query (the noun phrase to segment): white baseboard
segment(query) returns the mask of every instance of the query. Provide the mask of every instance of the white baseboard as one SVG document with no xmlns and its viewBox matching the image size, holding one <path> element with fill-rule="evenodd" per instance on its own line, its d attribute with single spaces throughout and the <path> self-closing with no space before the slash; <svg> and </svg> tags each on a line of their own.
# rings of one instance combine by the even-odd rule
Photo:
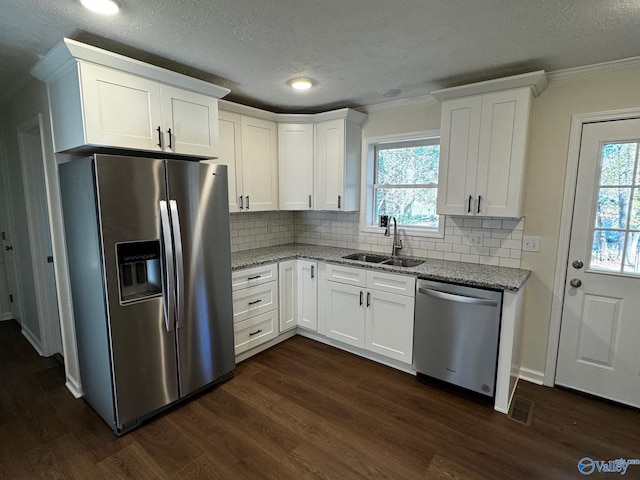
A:
<svg viewBox="0 0 640 480">
<path fill-rule="evenodd" d="M 6 313 L 4 313 L 0 314 L 0 321 L 6 321 L 14 319 L 10 311 Z"/>
<path fill-rule="evenodd" d="M 40 356 L 44 356 L 43 353 L 40 343 L 30 330 L 23 325 L 21 329 L 21 332 Z"/>
<path fill-rule="evenodd" d="M 76 399 L 82 397 L 83 395 L 83 391 L 81 387 L 77 382 L 76 380 L 68 376 L 67 376 L 65 385 L 66 387 L 72 394 Z"/>
<path fill-rule="evenodd" d="M 543 385 L 544 381 L 544 376 L 545 378 L 544 372 L 538 371 L 524 367 L 520 367 L 519 372 L 519 378 L 526 381 L 539 385 Z"/>
</svg>

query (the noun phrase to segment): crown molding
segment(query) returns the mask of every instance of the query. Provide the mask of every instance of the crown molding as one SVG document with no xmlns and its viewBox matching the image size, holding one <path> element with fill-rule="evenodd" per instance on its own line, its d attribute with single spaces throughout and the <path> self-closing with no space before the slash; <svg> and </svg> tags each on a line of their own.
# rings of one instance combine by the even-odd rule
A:
<svg viewBox="0 0 640 480">
<path fill-rule="evenodd" d="M 440 104 L 437 100 L 429 94 L 403 99 L 395 100 L 379 104 L 378 104 L 356 108 L 355 110 L 367 114 L 396 109 L 398 108 L 420 106 L 434 104 Z"/>
<path fill-rule="evenodd" d="M 609 73 L 617 71 L 636 68 L 640 68 L 640 56 L 629 58 L 572 68 L 559 70 L 547 73 L 548 80 L 551 82 L 571 80 L 582 77 L 601 74 Z"/>
</svg>

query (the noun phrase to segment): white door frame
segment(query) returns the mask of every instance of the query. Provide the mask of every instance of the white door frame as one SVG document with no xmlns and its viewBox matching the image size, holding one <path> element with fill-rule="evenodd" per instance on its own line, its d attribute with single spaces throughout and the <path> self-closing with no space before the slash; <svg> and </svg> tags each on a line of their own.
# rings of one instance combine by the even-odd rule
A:
<svg viewBox="0 0 640 480">
<path fill-rule="evenodd" d="M 548 341 L 544 380 L 544 385 L 554 387 L 560 337 L 561 320 L 564 302 L 564 296 L 567 272 L 568 255 L 577 179 L 580 149 L 583 125 L 589 123 L 640 118 L 640 108 L 627 109 L 572 115 L 565 181 L 561 223 L 558 244 L 554 287 Z"/>
<path fill-rule="evenodd" d="M 29 232 L 29 245 L 31 253 L 38 317 L 40 332 L 29 332 L 31 337 L 27 336 L 40 355 L 49 356 L 62 351 L 62 345 L 57 297 L 57 289 L 44 279 L 48 277 L 54 278 L 54 272 L 47 273 L 46 269 L 53 267 L 45 265 L 43 255 L 53 255 L 51 241 L 49 221 L 49 212 L 44 167 L 48 160 L 44 137 L 45 133 L 45 128 L 42 114 L 37 114 L 21 124 L 17 128 L 19 155 L 22 166 L 22 174 Z M 37 152 L 27 137 L 37 133 L 39 141 Z M 36 184 L 36 178 L 42 178 L 42 185 Z M 38 338 L 34 338 L 34 334 L 39 334 L 39 343 Z M 54 309 L 56 314 L 50 314 Z M 46 219 L 46 226 L 42 223 Z"/>
<path fill-rule="evenodd" d="M 3 204 L 0 207 L 0 219 L 3 219 L 5 223 L 3 225 L 12 243 L 14 236 L 13 201 L 10 191 L 8 180 L 8 174 L 5 166 L 7 155 L 4 140 L 0 134 L 0 175 L 2 178 L 3 189 L 0 193 L 0 200 Z M 19 286 L 18 272 L 15 263 L 15 257 L 12 261 L 12 265 L 8 265 L 5 258 L 5 269 L 8 293 L 13 296 L 13 302 L 10 302 L 11 315 L 20 325 L 22 314 L 20 309 L 19 292 L 18 284 Z M 4 242 L 0 238 L 0 246 Z"/>
</svg>

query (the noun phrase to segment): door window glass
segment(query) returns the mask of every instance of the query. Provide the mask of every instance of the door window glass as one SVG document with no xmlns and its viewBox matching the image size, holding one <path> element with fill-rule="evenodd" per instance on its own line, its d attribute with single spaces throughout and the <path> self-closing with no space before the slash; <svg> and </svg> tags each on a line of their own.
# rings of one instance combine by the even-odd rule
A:
<svg viewBox="0 0 640 480">
<path fill-rule="evenodd" d="M 590 269 L 610 272 L 640 274 L 640 166 L 638 160 L 639 142 L 603 143 L 600 158 L 600 167 L 597 199 L 595 209 L 595 221 L 593 226 L 592 247 L 590 262 Z"/>
</svg>

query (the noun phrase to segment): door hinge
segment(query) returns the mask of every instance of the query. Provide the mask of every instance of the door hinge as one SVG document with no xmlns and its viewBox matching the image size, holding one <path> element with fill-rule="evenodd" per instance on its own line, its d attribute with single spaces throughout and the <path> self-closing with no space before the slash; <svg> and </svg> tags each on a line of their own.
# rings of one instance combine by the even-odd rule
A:
<svg viewBox="0 0 640 480">
<path fill-rule="evenodd" d="M 53 263 L 54 261 L 54 260 L 53 256 L 47 256 L 47 263 Z"/>
<path fill-rule="evenodd" d="M 6 235 L 4 231 L 1 232 L 3 242 L 5 239 L 6 241 Z"/>
<path fill-rule="evenodd" d="M 14 301 L 13 296 L 11 293 L 9 296 L 10 303 L 13 303 Z"/>
</svg>

